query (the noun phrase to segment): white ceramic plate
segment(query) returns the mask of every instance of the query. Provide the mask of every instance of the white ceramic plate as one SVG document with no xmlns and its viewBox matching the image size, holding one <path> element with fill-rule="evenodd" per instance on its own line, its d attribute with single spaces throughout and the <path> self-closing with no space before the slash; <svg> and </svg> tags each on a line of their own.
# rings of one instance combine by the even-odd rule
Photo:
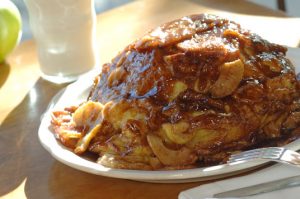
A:
<svg viewBox="0 0 300 199">
<path fill-rule="evenodd" d="M 114 169 L 105 167 L 75 154 L 56 140 L 53 133 L 49 129 L 50 119 L 51 121 L 50 115 L 51 111 L 58 110 L 71 105 L 77 105 L 86 100 L 91 86 L 92 84 L 93 76 L 89 75 L 80 79 L 76 82 L 70 85 L 64 90 L 57 94 L 52 103 L 50 103 L 48 110 L 41 118 L 41 124 L 38 132 L 40 141 L 46 150 L 50 152 L 53 157 L 65 164 L 76 169 L 90 173 L 104 176 L 142 181 L 164 183 L 176 183 L 185 182 L 200 181 L 226 177 L 227 176 L 233 175 L 253 169 L 267 163 L 267 161 L 255 161 L 231 165 L 225 164 L 216 166 L 183 170 L 165 171 L 152 171 L 132 170 Z M 294 142 L 286 146 L 286 148 L 294 150 L 300 150 L 300 138 Z M 297 58 L 298 53 L 291 57 L 293 61 Z M 296 71 L 299 72 L 300 64 Z"/>
</svg>

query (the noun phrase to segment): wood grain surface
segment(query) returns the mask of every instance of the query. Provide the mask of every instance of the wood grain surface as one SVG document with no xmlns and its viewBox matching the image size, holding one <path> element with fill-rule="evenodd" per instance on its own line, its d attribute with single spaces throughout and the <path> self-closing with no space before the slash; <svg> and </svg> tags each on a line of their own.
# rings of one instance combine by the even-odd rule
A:
<svg viewBox="0 0 300 199">
<path fill-rule="evenodd" d="M 35 45 L 33 41 L 27 41 L 20 44 L 16 50 L 7 58 L 6 63 L 0 65 L 0 190 L 0 197 L 7 198 L 96 198 L 114 199 L 119 198 L 125 199 L 144 198 L 177 198 L 180 191 L 209 182 L 203 182 L 176 184 L 155 184 L 108 178 L 85 173 L 71 168 L 56 161 L 49 153 L 44 150 L 39 142 L 37 134 L 41 116 L 53 96 L 67 84 L 55 85 L 40 78 L 40 74 Z M 207 12 L 229 17 L 243 23 L 251 29 L 256 29 L 270 39 L 278 39 L 277 33 L 281 38 L 278 42 L 291 46 L 296 46 L 300 40 L 299 25 L 299 18 L 287 18 L 284 13 L 272 10 L 244 1 L 232 0 L 228 1 L 214 0 L 191 0 L 185 1 L 173 0 L 140 0 L 104 13 L 98 16 L 97 33 L 97 44 L 99 48 L 100 64 L 107 62 L 129 43 L 149 30 L 164 22 L 191 14 Z M 281 29 L 277 25 L 281 23 Z"/>
</svg>

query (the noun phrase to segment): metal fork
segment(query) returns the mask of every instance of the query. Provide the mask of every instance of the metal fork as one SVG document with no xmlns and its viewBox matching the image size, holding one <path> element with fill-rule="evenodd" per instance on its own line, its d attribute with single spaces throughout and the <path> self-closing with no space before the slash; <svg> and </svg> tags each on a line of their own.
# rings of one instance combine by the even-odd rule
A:
<svg viewBox="0 0 300 199">
<path fill-rule="evenodd" d="M 231 155 L 228 161 L 226 162 L 231 164 L 237 162 L 243 162 L 255 160 L 259 159 L 263 159 L 272 161 L 276 161 L 276 162 L 288 164 L 300 167 L 300 154 L 294 151 L 290 150 L 280 147 L 270 147 L 266 148 L 262 148 L 246 151 L 236 154 Z"/>
</svg>

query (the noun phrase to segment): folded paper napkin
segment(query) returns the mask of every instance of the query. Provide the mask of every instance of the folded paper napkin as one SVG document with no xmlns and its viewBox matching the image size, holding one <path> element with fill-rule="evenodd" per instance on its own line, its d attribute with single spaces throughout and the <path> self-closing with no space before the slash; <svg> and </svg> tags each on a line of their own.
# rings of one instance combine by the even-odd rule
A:
<svg viewBox="0 0 300 199">
<path fill-rule="evenodd" d="M 245 176 L 237 177 L 232 178 L 204 185 L 197 187 L 184 191 L 179 194 L 179 199 L 212 199 L 214 194 L 218 193 L 250 186 L 267 182 L 269 182 L 293 176 L 300 175 L 300 167 L 298 167 L 282 164 L 276 164 L 266 168 L 250 174 Z M 294 187 L 278 190 L 271 192 L 255 195 L 251 196 L 243 197 L 243 199 L 295 199 L 300 198 L 300 186 Z"/>
</svg>

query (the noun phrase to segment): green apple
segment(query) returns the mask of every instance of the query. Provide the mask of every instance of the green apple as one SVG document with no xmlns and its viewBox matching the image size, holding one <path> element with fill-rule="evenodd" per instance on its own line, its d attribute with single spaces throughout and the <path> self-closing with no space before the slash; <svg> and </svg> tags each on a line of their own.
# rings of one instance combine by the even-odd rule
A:
<svg viewBox="0 0 300 199">
<path fill-rule="evenodd" d="M 22 26 L 20 13 L 16 6 L 15 7 L 14 3 L 9 0 L 0 0 L 0 63 L 2 63 L 7 55 L 13 50 L 20 40 L 21 36 L 21 26 Z"/>
</svg>

